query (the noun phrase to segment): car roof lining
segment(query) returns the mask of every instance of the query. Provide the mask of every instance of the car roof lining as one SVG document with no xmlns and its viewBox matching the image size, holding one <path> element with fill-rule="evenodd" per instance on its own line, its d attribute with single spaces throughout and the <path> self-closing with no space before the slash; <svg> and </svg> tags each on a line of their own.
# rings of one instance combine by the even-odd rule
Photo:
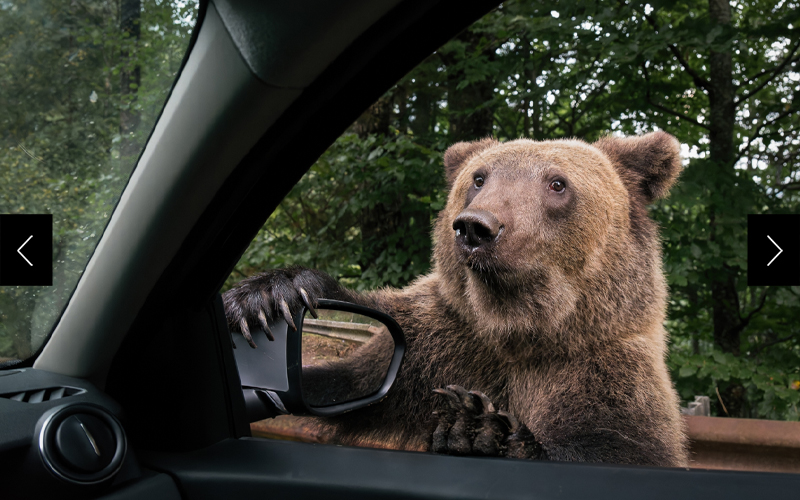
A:
<svg viewBox="0 0 800 500">
<path fill-rule="evenodd" d="M 368 27 L 372 25 L 401 0 L 368 1 L 358 0 L 321 1 L 317 0 L 294 0 L 290 2 L 266 2 L 258 0 L 214 0 L 217 10 L 233 41 L 252 73 L 268 85 L 291 88 L 305 88 L 349 45 Z"/>
</svg>

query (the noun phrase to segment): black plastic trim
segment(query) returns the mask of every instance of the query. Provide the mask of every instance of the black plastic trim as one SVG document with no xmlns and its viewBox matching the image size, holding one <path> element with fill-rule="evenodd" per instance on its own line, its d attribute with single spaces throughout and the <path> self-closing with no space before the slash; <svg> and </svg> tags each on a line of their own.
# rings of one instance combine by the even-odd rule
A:
<svg viewBox="0 0 800 500">
<path fill-rule="evenodd" d="M 379 401 L 387 394 L 394 382 L 402 362 L 406 347 L 405 337 L 401 328 L 393 318 L 383 312 L 367 307 L 347 302 L 327 299 L 318 299 L 317 304 L 319 309 L 337 310 L 359 314 L 378 320 L 386 326 L 394 342 L 394 351 L 383 383 L 374 393 L 347 402 L 323 406 L 311 406 L 303 393 L 302 374 L 302 333 L 307 307 L 301 307 L 292 318 L 297 329 L 290 329 L 285 320 L 280 317 L 269 325 L 274 339 L 269 341 L 261 328 L 251 330 L 251 337 L 261 348 L 252 349 L 240 334 L 233 337 L 236 356 L 248 418 L 252 422 L 285 414 L 327 416 L 337 415 L 373 404 Z"/>
<path fill-rule="evenodd" d="M 224 397 L 228 414 L 230 437 L 242 437 L 251 436 L 244 395 L 241 390 L 241 383 L 235 359 L 231 347 L 231 335 L 225 315 L 222 297 L 218 294 L 211 305 L 209 306 L 211 319 L 214 323 L 216 334 L 216 351 L 219 357 L 218 361 L 224 375 Z"/>
<path fill-rule="evenodd" d="M 125 418 L 118 404 L 85 380 L 37 369 L 27 368 L 11 372 L 10 376 L 0 376 L 0 394 L 34 391 L 52 387 L 70 387 L 81 391 L 66 399 L 60 399 L 31 404 L 0 398 L 0 459 L 5 452 L 18 447 L 26 447 L 33 443 L 36 437 L 35 431 L 37 423 L 48 410 L 68 404 L 91 403 L 106 408 L 120 418 Z"/>
<path fill-rule="evenodd" d="M 143 499 L 152 500 L 181 500 L 181 495 L 175 482 L 170 476 L 166 474 L 154 473 L 150 471 L 143 471 L 142 477 L 125 483 L 116 488 L 114 488 L 105 495 L 97 498 L 101 500 L 139 500 Z"/>
<path fill-rule="evenodd" d="M 84 394 L 87 390 L 79 388 L 67 386 L 55 386 L 22 391 L 17 391 L 0 394 L 0 398 L 31 404 L 38 404 L 44 402 L 55 401 L 69 397 Z M 38 394 L 42 394 L 41 400 L 33 397 Z"/>
<path fill-rule="evenodd" d="M 171 474 L 179 484 L 186 497 L 196 500 L 210 498 L 260 499 L 267 495 L 271 498 L 316 498 L 357 500 L 377 498 L 416 499 L 566 499 L 623 500 L 627 499 L 672 500 L 689 496 L 706 500 L 729 500 L 733 498 L 795 498 L 800 490 L 800 475 L 771 473 L 696 470 L 521 460 L 502 458 L 455 457 L 422 453 L 392 451 L 298 443 L 251 438 L 228 440 L 191 454 L 146 454 L 139 457 L 151 467 Z"/>
</svg>

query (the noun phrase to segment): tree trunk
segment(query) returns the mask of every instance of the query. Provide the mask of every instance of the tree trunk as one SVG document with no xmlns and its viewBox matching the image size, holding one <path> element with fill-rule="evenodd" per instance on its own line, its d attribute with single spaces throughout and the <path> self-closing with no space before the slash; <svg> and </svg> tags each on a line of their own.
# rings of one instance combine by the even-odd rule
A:
<svg viewBox="0 0 800 500">
<path fill-rule="evenodd" d="M 386 135 L 389 133 L 389 128 L 391 123 L 394 100 L 392 95 L 386 94 L 380 98 L 365 111 L 356 121 L 352 126 L 353 131 L 362 138 L 366 138 L 369 134 Z"/>
<path fill-rule="evenodd" d="M 494 119 L 493 110 L 494 106 L 489 105 L 494 96 L 494 85 L 492 80 L 487 78 L 482 81 L 473 82 L 462 89 L 458 89 L 458 85 L 464 81 L 467 76 L 463 70 L 456 69 L 459 61 L 453 53 L 440 55 L 446 67 L 447 83 L 447 99 L 449 126 L 448 135 L 452 143 L 463 141 L 470 141 L 492 136 Z M 482 35 L 466 30 L 455 38 L 466 44 L 465 54 L 475 54 Z"/>
<path fill-rule="evenodd" d="M 130 64 L 131 57 L 136 55 L 128 48 L 138 43 L 140 35 L 141 0 L 120 0 L 120 28 L 122 33 L 128 33 L 128 37 L 123 40 L 123 47 L 121 53 L 123 64 L 123 69 L 120 73 L 121 92 L 123 107 L 120 113 L 120 124 L 121 148 L 120 153 L 123 159 L 122 164 L 132 168 L 134 162 L 138 156 L 140 147 L 138 142 L 134 140 L 134 134 L 140 122 L 140 116 L 133 108 L 141 78 L 141 70 L 138 64 Z"/>
<path fill-rule="evenodd" d="M 410 127 L 415 137 L 426 138 L 432 131 L 431 126 L 433 115 L 433 109 L 436 99 L 427 88 L 419 88 L 416 92 L 416 98 L 412 106 L 413 108 L 414 120 L 410 123 Z"/>
<path fill-rule="evenodd" d="M 733 196 L 734 176 L 733 168 L 734 154 L 734 131 L 736 108 L 732 56 L 730 51 L 722 52 L 710 51 L 710 79 L 711 87 L 709 95 L 710 105 L 710 159 L 712 168 L 717 169 L 717 175 L 712 177 L 719 181 L 714 187 L 722 195 L 722 199 L 729 199 Z M 714 337 L 715 343 L 725 352 L 740 355 L 740 334 L 742 330 L 742 324 L 738 294 L 736 290 L 736 271 L 725 264 L 711 276 L 712 307 Z M 726 406 L 727 414 L 732 417 L 746 417 L 747 406 L 744 387 L 737 383 L 731 383 L 720 388 L 720 397 Z M 729 26 L 731 21 L 731 8 L 728 0 L 709 0 L 709 12 L 711 20 L 718 25 Z M 725 216 L 722 207 L 710 205 L 711 237 L 712 242 L 716 237 L 718 230 L 717 222 Z"/>
<path fill-rule="evenodd" d="M 362 243 L 362 250 L 359 260 L 359 264 L 362 273 L 375 266 L 378 259 L 390 250 L 387 235 L 395 234 L 408 224 L 409 216 L 402 213 L 402 195 L 398 190 L 396 199 L 387 199 L 371 208 L 366 208 L 361 211 L 360 224 Z M 366 110 L 356 121 L 352 126 L 352 130 L 363 140 L 372 134 L 382 136 L 388 136 L 393 114 L 394 100 L 392 95 L 388 94 L 383 96 Z M 379 140 L 378 145 L 383 143 Z"/>
<path fill-rule="evenodd" d="M 734 154 L 735 94 L 732 71 L 732 54 L 728 52 L 718 52 L 712 51 L 710 55 L 710 75 L 711 79 L 710 104 L 710 157 L 712 168 L 717 169 L 719 175 L 712 177 L 716 179 L 726 179 L 714 188 L 722 190 L 725 196 L 732 186 L 732 173 Z M 739 354 L 740 343 L 739 339 L 740 325 L 739 307 L 734 272 L 726 265 L 712 277 L 712 294 L 714 335 L 715 341 L 724 351 Z M 712 21 L 723 26 L 729 25 L 731 20 L 731 10 L 728 0 L 709 0 L 709 11 Z M 717 229 L 717 222 L 721 217 L 720 208 L 711 205 L 711 240 L 715 240 Z"/>
</svg>

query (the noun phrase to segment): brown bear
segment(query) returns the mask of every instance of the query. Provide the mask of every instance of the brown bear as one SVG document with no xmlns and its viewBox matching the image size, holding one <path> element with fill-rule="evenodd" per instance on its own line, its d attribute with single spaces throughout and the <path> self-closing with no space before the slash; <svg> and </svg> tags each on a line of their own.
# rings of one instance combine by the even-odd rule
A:
<svg viewBox="0 0 800 500">
<path fill-rule="evenodd" d="M 681 168 L 678 141 L 666 132 L 628 138 L 606 137 L 592 144 L 579 140 L 536 141 L 524 139 L 501 143 L 491 139 L 452 145 L 443 156 L 450 196 L 434 227 L 433 271 L 404 288 L 357 293 L 344 288 L 325 273 L 296 267 L 268 272 L 246 279 L 223 295 L 230 327 L 249 337 L 249 331 L 278 314 L 289 318 L 292 311 L 319 298 L 340 299 L 376 308 L 394 316 L 407 337 L 407 354 L 394 386 L 383 401 L 368 408 L 318 421 L 340 444 L 377 445 L 398 449 L 575 461 L 686 467 L 687 443 L 676 394 L 666 367 L 667 337 L 664 326 L 667 296 L 657 227 L 648 216 L 646 205 L 667 194 Z M 369 358 L 362 355 L 358 370 L 369 370 Z"/>
</svg>

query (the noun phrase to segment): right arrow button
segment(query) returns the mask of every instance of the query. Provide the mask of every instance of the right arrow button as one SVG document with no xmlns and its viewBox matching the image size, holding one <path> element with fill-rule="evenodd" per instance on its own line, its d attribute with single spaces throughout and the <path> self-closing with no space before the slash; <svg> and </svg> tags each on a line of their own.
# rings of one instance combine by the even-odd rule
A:
<svg viewBox="0 0 800 500">
<path fill-rule="evenodd" d="M 746 265 L 748 286 L 800 286 L 800 214 L 749 214 L 747 218 L 747 261 Z M 731 243 L 738 240 L 732 236 Z"/>
<path fill-rule="evenodd" d="M 779 251 L 778 252 L 770 261 L 766 266 L 770 266 L 774 261 L 783 251 L 780 246 L 779 247 L 772 238 L 768 235 L 767 234 L 767 238 L 777 247 Z"/>
</svg>

